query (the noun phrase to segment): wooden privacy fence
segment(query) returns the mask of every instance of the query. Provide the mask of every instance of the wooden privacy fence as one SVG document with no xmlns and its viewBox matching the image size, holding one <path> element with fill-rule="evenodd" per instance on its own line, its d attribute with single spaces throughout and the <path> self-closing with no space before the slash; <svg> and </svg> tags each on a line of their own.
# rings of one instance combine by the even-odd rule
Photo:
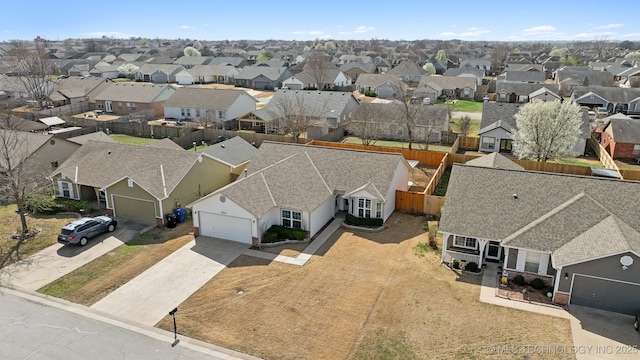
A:
<svg viewBox="0 0 640 360">
<path fill-rule="evenodd" d="M 412 192 L 396 190 L 396 195 L 395 206 L 396 210 L 404 211 L 414 213 L 424 214 L 424 207 L 425 195 L 424 193 Z"/>
<path fill-rule="evenodd" d="M 460 136 L 458 137 L 459 141 L 459 149 L 461 150 L 478 151 L 479 147 L 480 139 L 479 137 L 464 136 Z"/>
<path fill-rule="evenodd" d="M 413 150 L 397 148 L 376 146 L 370 146 L 358 144 L 351 144 L 330 142 L 313 140 L 307 143 L 309 145 L 323 146 L 330 147 L 372 151 L 384 152 L 401 153 L 408 160 L 416 160 L 421 164 L 431 166 L 438 166 L 446 155 L 446 153 L 436 152 L 421 150 Z"/>
</svg>

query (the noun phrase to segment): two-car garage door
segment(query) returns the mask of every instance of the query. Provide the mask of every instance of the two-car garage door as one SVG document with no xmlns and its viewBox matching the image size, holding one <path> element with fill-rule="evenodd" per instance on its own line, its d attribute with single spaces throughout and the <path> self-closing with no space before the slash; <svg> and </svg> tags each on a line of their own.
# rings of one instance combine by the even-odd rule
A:
<svg viewBox="0 0 640 360">
<path fill-rule="evenodd" d="M 225 215 L 209 213 L 201 211 L 199 213 L 199 225 L 200 235 L 213 237 L 221 239 L 230 240 L 251 244 L 252 242 L 252 225 L 250 219 L 236 217 Z"/>
<path fill-rule="evenodd" d="M 640 308 L 640 284 L 619 281 L 576 274 L 573 281 L 570 303 L 610 311 L 632 315 L 636 315 Z"/>
</svg>

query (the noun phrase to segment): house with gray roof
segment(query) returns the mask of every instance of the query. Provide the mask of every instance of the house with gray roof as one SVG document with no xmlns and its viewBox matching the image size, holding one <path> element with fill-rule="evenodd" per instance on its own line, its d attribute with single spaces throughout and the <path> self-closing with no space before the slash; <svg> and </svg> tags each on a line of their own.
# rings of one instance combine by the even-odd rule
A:
<svg viewBox="0 0 640 360">
<path fill-rule="evenodd" d="M 174 61 L 174 64 L 179 65 L 186 69 L 190 69 L 198 65 L 206 65 L 210 63 L 213 57 L 201 56 L 182 56 Z"/>
<path fill-rule="evenodd" d="M 339 69 L 343 72 L 350 78 L 352 79 L 352 83 L 355 83 L 358 78 L 361 74 L 371 74 L 376 72 L 376 64 L 371 62 L 367 63 L 355 62 L 351 62 L 340 65 Z"/>
<path fill-rule="evenodd" d="M 629 117 L 626 115 L 619 113 L 603 119 L 604 126 L 601 133 L 601 144 L 613 159 L 640 159 L 640 121 Z"/>
<path fill-rule="evenodd" d="M 47 177 L 51 180 L 55 196 L 63 198 L 90 201 L 92 206 L 118 218 L 125 218 L 144 223 L 162 225 L 165 220 L 165 214 L 172 213 L 174 209 L 194 201 L 230 183 L 236 177 L 231 174 L 232 167 L 205 154 L 167 147 L 133 145 L 90 140 L 86 142 L 62 163 Z"/>
<path fill-rule="evenodd" d="M 95 103 L 95 97 L 103 91 L 111 82 L 111 80 L 105 78 L 85 76 L 87 77 L 72 76 L 66 79 L 58 80 L 55 90 L 48 96 L 55 106 L 59 106 L 84 102 Z"/>
<path fill-rule="evenodd" d="M 497 152 L 493 152 L 491 153 L 468 161 L 464 164 L 471 166 L 478 166 L 485 167 L 506 169 L 515 170 L 525 170 L 524 168 L 503 155 Z"/>
<path fill-rule="evenodd" d="M 342 125 L 348 124 L 360 104 L 352 92 L 305 90 L 278 90 L 264 108 L 252 112 L 250 116 L 241 120 L 248 120 L 254 125 L 261 125 L 269 132 L 285 131 L 289 121 L 280 119 L 301 117 L 309 125 L 306 130 L 308 139 L 318 139 L 325 135 L 331 130 L 335 129 Z M 283 121 L 284 125 L 279 122 Z"/>
<path fill-rule="evenodd" d="M 395 209 L 395 190 L 407 190 L 410 166 L 400 153 L 385 153 L 286 143 L 263 142 L 247 168 L 246 175 L 242 175 L 234 182 L 191 204 L 193 212 L 195 234 L 236 241 L 258 246 L 264 238 L 264 234 L 271 226 L 276 225 L 306 230 L 310 239 L 341 211 L 359 218 L 374 218 L 386 221 Z"/>
<path fill-rule="evenodd" d="M 465 77 L 469 77 L 475 79 L 477 85 L 481 85 L 483 79 L 485 75 L 485 70 L 477 68 L 468 63 L 462 67 L 456 68 L 450 68 L 446 70 L 443 74 L 445 76 Z"/>
<path fill-rule="evenodd" d="M 627 114 L 640 114 L 640 88 L 626 88 L 614 87 L 592 86 L 575 86 L 571 94 L 571 101 L 591 108 L 602 107 L 606 108 L 609 114 L 614 114 L 620 112 Z"/>
<path fill-rule="evenodd" d="M 223 56 L 219 57 L 212 58 L 208 65 L 233 66 L 237 68 L 242 68 L 250 65 L 249 61 L 242 57 L 238 56 Z"/>
<path fill-rule="evenodd" d="M 118 78 L 120 74 L 119 69 L 120 65 L 116 64 L 110 64 L 102 62 L 93 67 L 89 72 L 89 75 L 92 77 L 104 78 L 109 79 L 114 79 Z"/>
<path fill-rule="evenodd" d="M 137 81 L 149 82 L 159 84 L 176 83 L 176 74 L 185 69 L 185 68 L 180 65 L 172 64 L 149 64 L 145 63 L 139 67 L 138 72 L 134 75 Z"/>
<path fill-rule="evenodd" d="M 257 148 L 239 136 L 235 136 L 231 138 L 206 147 L 198 151 L 207 154 L 217 160 L 230 166 L 232 174 L 236 176 L 240 176 L 246 167 L 257 152 Z"/>
<path fill-rule="evenodd" d="M 81 145 L 52 135 L 25 131 L 30 127 L 30 120 L 24 120 L 28 123 L 19 120 L 15 117 L 4 118 L 0 123 L 0 138 L 4 139 L 4 144 L 7 148 L 5 153 L 9 156 L 5 159 L 0 159 L 2 163 L 2 168 L 14 168 L 25 165 L 30 170 L 24 170 L 25 176 L 40 176 L 32 181 L 40 181 L 40 178 L 56 168 L 63 162 L 69 158 Z"/>
<path fill-rule="evenodd" d="M 377 97 L 384 99 L 392 99 L 402 94 L 397 93 L 399 88 L 404 89 L 399 92 L 404 93 L 407 88 L 406 84 L 400 80 L 398 76 L 393 74 L 362 74 L 356 79 L 355 86 L 357 91 L 362 94 L 369 92 L 374 92 Z"/>
<path fill-rule="evenodd" d="M 506 71 L 496 77 L 496 82 L 515 82 L 519 83 L 542 84 L 545 82 L 546 76 L 544 72 L 532 71 Z"/>
<path fill-rule="evenodd" d="M 501 102 L 518 103 L 523 103 L 530 102 L 530 95 L 533 93 L 537 93 L 540 89 L 545 88 L 555 93 L 558 93 L 557 85 L 553 84 L 535 83 L 512 82 L 496 81 L 496 101 Z"/>
<path fill-rule="evenodd" d="M 191 68 L 180 71 L 176 76 L 177 83 L 181 85 L 203 84 L 210 83 L 231 84 L 235 84 L 235 77 L 239 74 L 239 70 L 233 66 L 211 65 L 196 65 Z"/>
<path fill-rule="evenodd" d="M 254 89 L 265 90 L 271 90 L 282 87 L 282 82 L 293 75 L 289 69 L 285 67 L 253 66 L 246 66 L 240 70 L 238 75 L 235 78 L 235 84 L 238 86 Z"/>
<path fill-rule="evenodd" d="M 306 69 L 299 73 L 287 79 L 282 82 L 282 87 L 291 90 L 316 89 L 320 89 L 329 90 L 337 88 L 342 88 L 351 85 L 351 79 L 342 72 L 341 70 L 333 68 L 329 68 L 327 69 Z M 322 82 L 322 84 L 318 84 L 318 82 Z"/>
<path fill-rule="evenodd" d="M 227 128 L 237 128 L 237 124 L 235 120 L 255 110 L 258 101 L 246 92 L 242 90 L 230 89 L 217 89 L 186 87 L 182 87 L 177 89 L 164 103 L 164 114 L 166 118 L 181 120 L 194 120 L 223 125 Z"/>
<path fill-rule="evenodd" d="M 593 70 L 587 66 L 565 66 L 565 67 L 558 68 L 554 74 L 555 82 L 559 87 L 559 94 L 562 96 L 570 96 L 575 86 L 600 86 L 609 87 L 613 86 L 613 75 L 609 73 L 600 71 Z"/>
<path fill-rule="evenodd" d="M 628 314 L 637 314 L 640 291 L 640 227 L 637 195 L 640 191 L 640 182 L 593 177 L 453 164 L 445 202 L 438 230 L 443 236 L 442 262 L 449 264 L 455 261 L 463 264 L 473 262 L 480 266 L 487 261 L 494 261 L 502 266 L 503 276 L 510 280 L 520 274 L 528 282 L 538 278 L 552 288 L 552 300 L 559 305 L 579 305 Z"/>
<path fill-rule="evenodd" d="M 153 116 L 162 116 L 164 113 L 164 101 L 168 99 L 176 90 L 172 86 L 157 84 L 123 83 L 109 83 L 107 87 L 95 97 L 96 105 L 97 109 L 102 110 L 106 113 L 118 115 L 126 115 L 146 110 L 153 109 Z"/>
<path fill-rule="evenodd" d="M 423 75 L 427 74 L 426 70 L 423 69 L 414 62 L 412 61 L 404 61 L 389 70 L 388 70 L 387 74 L 392 74 L 398 76 L 398 78 L 405 82 L 410 83 L 418 83 Z"/>
<path fill-rule="evenodd" d="M 477 83 L 474 78 L 466 77 L 445 76 L 437 75 L 424 75 L 421 78 L 417 88 L 414 91 L 413 96 L 419 100 L 426 98 L 429 98 L 431 103 L 434 103 L 443 94 L 455 99 L 474 99 L 477 89 Z"/>
</svg>

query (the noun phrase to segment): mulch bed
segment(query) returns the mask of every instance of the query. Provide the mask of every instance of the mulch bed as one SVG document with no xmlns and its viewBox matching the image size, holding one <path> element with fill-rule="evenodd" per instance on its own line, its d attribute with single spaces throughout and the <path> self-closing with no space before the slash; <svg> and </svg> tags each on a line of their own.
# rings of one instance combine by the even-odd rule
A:
<svg viewBox="0 0 640 360">
<path fill-rule="evenodd" d="M 547 295 L 548 292 L 552 292 L 552 289 L 546 288 L 539 290 L 527 285 L 521 286 L 517 285 L 511 281 L 506 287 L 499 286 L 497 290 L 497 296 L 514 300 L 536 303 L 547 305 L 554 305 L 551 299 Z"/>
</svg>

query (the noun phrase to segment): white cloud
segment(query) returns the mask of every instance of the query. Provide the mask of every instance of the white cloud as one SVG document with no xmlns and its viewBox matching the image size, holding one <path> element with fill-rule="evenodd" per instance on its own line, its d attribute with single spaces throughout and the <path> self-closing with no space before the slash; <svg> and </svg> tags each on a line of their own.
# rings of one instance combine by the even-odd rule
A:
<svg viewBox="0 0 640 360">
<path fill-rule="evenodd" d="M 478 37 L 484 34 L 490 33 L 491 31 L 475 27 L 471 27 L 466 30 L 468 31 L 466 31 L 461 33 L 450 32 L 444 32 L 439 35 L 449 37 L 455 38 L 459 38 L 464 39 L 462 38 Z"/>
<path fill-rule="evenodd" d="M 363 33 L 370 32 L 375 30 L 375 28 L 370 26 L 359 26 L 353 31 L 356 33 Z"/>
<path fill-rule="evenodd" d="M 322 35 L 325 34 L 321 31 L 309 31 L 308 34 L 311 35 Z"/>
<path fill-rule="evenodd" d="M 622 35 L 622 38 L 627 39 L 633 38 L 635 39 L 640 38 L 640 33 L 630 33 Z"/>
<path fill-rule="evenodd" d="M 553 33 L 557 30 L 552 26 L 548 25 L 544 25 L 535 27 L 525 29 L 522 31 L 525 36 L 528 35 L 533 35 L 544 34 Z"/>
<path fill-rule="evenodd" d="M 326 35 L 323 31 L 315 30 L 298 30 L 290 33 L 292 35 L 300 36 L 304 35 L 308 35 L 312 36 L 316 38 L 330 38 L 331 36 L 327 34 Z"/>
<path fill-rule="evenodd" d="M 456 33 L 452 32 L 444 32 L 439 35 L 444 36 L 448 36 L 455 37 Z"/>
<path fill-rule="evenodd" d="M 183 25 L 178 27 L 180 29 L 192 29 L 192 27 L 187 25 Z"/>
<path fill-rule="evenodd" d="M 548 25 L 538 26 L 529 28 L 522 30 L 520 37 L 524 40 L 530 40 L 534 39 L 541 40 L 565 40 L 570 37 L 562 32 L 557 31 L 555 27 Z"/>
<path fill-rule="evenodd" d="M 624 26 L 624 24 L 620 24 L 618 23 L 616 24 L 610 24 L 598 26 L 593 27 L 594 30 L 603 30 L 608 29 L 619 28 Z"/>
</svg>

